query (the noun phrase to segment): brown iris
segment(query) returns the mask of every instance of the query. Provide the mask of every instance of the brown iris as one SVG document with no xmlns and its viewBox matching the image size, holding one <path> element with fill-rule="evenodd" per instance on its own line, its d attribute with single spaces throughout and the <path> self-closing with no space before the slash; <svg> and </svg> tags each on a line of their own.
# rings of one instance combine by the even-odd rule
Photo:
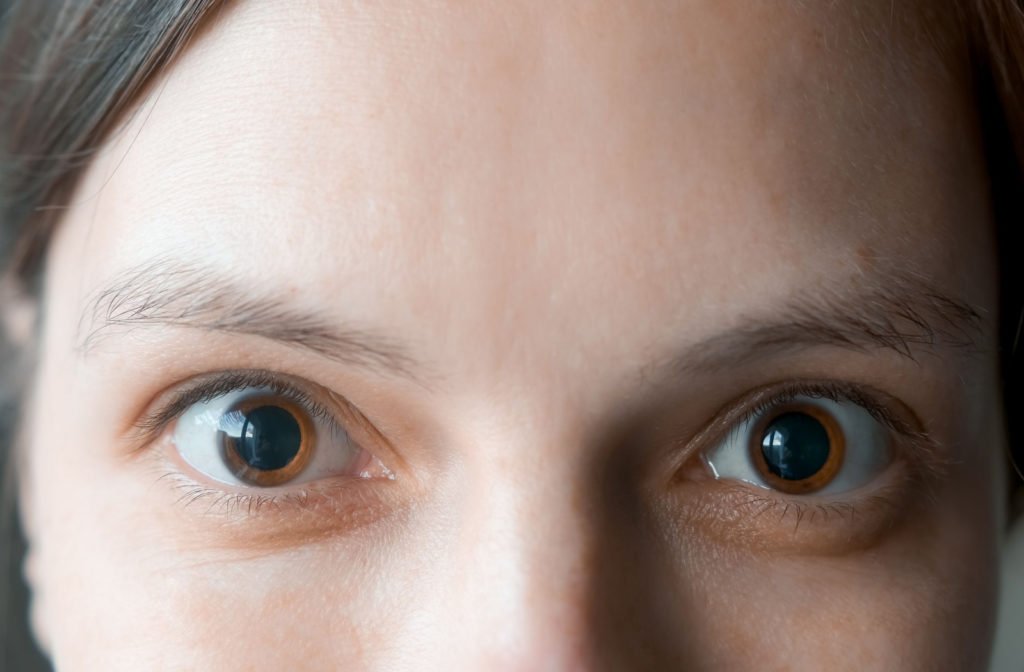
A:
<svg viewBox="0 0 1024 672">
<path fill-rule="evenodd" d="M 307 411 L 298 404 L 283 397 L 261 395 L 243 399 L 228 409 L 224 415 L 231 416 L 231 431 L 221 431 L 221 451 L 226 464 L 234 475 L 248 484 L 266 487 L 283 484 L 295 478 L 304 469 L 312 455 L 315 441 L 314 424 Z"/>
<path fill-rule="evenodd" d="M 770 487 L 789 494 L 806 494 L 820 490 L 833 481 L 842 465 L 845 453 L 845 438 L 841 428 L 833 416 L 823 409 L 808 403 L 794 403 L 776 409 L 757 424 L 751 434 L 749 448 L 751 459 L 759 474 Z"/>
</svg>

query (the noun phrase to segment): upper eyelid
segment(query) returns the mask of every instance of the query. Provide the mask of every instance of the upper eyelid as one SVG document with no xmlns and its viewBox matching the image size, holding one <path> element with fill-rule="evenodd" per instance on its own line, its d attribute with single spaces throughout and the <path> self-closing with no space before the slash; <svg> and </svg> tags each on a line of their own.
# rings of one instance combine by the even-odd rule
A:
<svg viewBox="0 0 1024 672">
<path fill-rule="evenodd" d="M 684 444 L 669 473 L 674 474 L 698 454 L 714 446 L 734 428 L 757 413 L 783 403 L 788 399 L 798 396 L 822 397 L 841 403 L 854 403 L 860 405 L 887 428 L 902 439 L 896 459 L 906 458 L 934 479 L 943 475 L 949 466 L 950 459 L 935 441 L 922 427 L 914 412 L 899 400 L 891 395 L 866 385 L 826 380 L 793 380 L 762 386 L 723 406 L 701 430 Z M 889 408 L 896 405 L 903 407 L 898 410 Z"/>
<path fill-rule="evenodd" d="M 874 419 L 892 430 L 902 434 L 910 434 L 914 431 L 909 424 L 890 411 L 876 399 L 864 394 L 853 386 L 831 383 L 813 383 L 804 389 L 786 389 L 781 393 L 773 395 L 751 407 L 738 422 L 748 419 L 756 414 L 788 402 L 798 397 L 822 398 L 838 403 L 853 403 L 865 409 Z"/>
<path fill-rule="evenodd" d="M 267 369 L 236 369 L 200 374 L 170 386 L 155 396 L 129 426 L 129 453 L 139 453 L 152 446 L 185 411 L 191 405 L 218 396 L 249 387 L 267 387 L 304 404 L 310 412 L 319 413 L 346 433 L 353 442 L 380 460 L 387 455 L 387 467 L 393 472 L 404 472 L 408 480 L 411 476 L 406 461 L 389 440 L 365 414 L 343 394 L 303 377 Z"/>
<path fill-rule="evenodd" d="M 797 396 L 815 396 L 862 406 L 877 420 L 902 438 L 901 453 L 909 452 L 911 461 L 933 477 L 942 476 L 950 465 L 950 458 L 923 429 L 912 410 L 892 395 L 863 384 L 819 379 L 785 381 L 762 386 L 731 401 L 718 410 L 700 431 L 684 442 L 681 450 L 673 451 L 676 456 L 669 473 L 676 473 L 690 460 L 725 437 L 733 428 L 758 412 Z M 140 448 L 149 445 L 192 404 L 247 387 L 270 387 L 307 404 L 311 411 L 322 412 L 334 421 L 349 429 L 353 423 L 387 445 L 391 454 L 390 443 L 363 414 L 343 396 L 319 385 L 290 375 L 266 370 L 248 369 L 225 371 L 202 375 L 185 382 L 177 392 L 167 392 L 159 396 L 172 395 L 174 399 L 152 411 L 147 411 L 133 424 L 140 437 Z M 317 401 L 317 391 L 302 388 L 322 388 L 325 396 L 330 397 L 329 409 Z M 895 405 L 902 407 L 897 413 L 889 408 Z"/>
<path fill-rule="evenodd" d="M 202 375 L 187 381 L 174 390 L 163 393 L 160 397 L 171 396 L 170 400 L 160 404 L 153 410 L 148 409 L 132 424 L 142 447 L 152 442 L 192 405 L 241 389 L 261 387 L 269 388 L 280 394 L 291 397 L 307 406 L 311 413 L 333 420 L 335 416 L 300 385 L 291 381 L 291 376 L 263 370 L 234 370 Z"/>
</svg>

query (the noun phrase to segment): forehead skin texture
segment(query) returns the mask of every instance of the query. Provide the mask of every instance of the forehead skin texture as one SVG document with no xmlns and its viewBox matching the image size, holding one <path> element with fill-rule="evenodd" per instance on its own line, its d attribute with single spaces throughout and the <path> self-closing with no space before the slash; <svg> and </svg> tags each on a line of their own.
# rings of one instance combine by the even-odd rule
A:
<svg viewBox="0 0 1024 672">
<path fill-rule="evenodd" d="M 254 0 L 229 4 L 153 88 L 86 173 L 50 250 L 41 363 L 27 427 L 29 455 L 25 481 L 37 629 L 62 670 L 215 669 L 544 669 L 893 670 L 981 669 L 987 656 L 993 607 L 1002 435 L 994 350 L 995 268 L 983 158 L 966 82 L 908 5 L 888 2 L 294 2 Z M 185 380 L 224 369 L 267 369 L 343 395 L 376 427 L 367 446 L 400 477 L 378 506 L 335 501 L 295 512 L 271 505 L 254 514 L 185 504 L 166 476 L 167 440 L 140 447 L 135 422 Z M 788 506 L 758 518 L 705 476 L 670 478 L 711 419 L 753 388 L 801 379 L 838 380 L 885 391 L 929 439 L 908 479 L 849 516 L 793 518 Z M 329 325 L 372 334 L 401 350 L 411 376 L 379 374 L 306 350 L 204 324 L 104 324 L 103 288 L 175 263 L 260 296 L 273 296 Z M 973 307 L 981 325 L 967 350 L 940 343 L 905 356 L 886 348 L 819 346 L 738 353 L 714 364 L 661 367 L 721 334 L 787 313 L 794 302 L 842 304 L 837 296 L 873 297 L 922 285 Z"/>
</svg>

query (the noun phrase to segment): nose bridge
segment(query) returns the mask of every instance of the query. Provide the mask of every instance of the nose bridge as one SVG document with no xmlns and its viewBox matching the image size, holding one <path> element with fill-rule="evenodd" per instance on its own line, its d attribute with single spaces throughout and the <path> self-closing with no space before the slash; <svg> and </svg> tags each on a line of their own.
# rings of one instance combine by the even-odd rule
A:
<svg viewBox="0 0 1024 672">
<path fill-rule="evenodd" d="M 566 455 L 579 455 L 578 446 L 549 446 L 563 457 L 538 461 L 536 447 L 524 452 L 517 466 L 480 461 L 468 490 L 455 554 L 458 567 L 452 593 L 460 618 L 450 621 L 459 643 L 458 650 L 466 669 L 520 670 L 559 670 L 590 669 L 589 634 L 595 525 L 588 513 L 585 478 Z"/>
</svg>

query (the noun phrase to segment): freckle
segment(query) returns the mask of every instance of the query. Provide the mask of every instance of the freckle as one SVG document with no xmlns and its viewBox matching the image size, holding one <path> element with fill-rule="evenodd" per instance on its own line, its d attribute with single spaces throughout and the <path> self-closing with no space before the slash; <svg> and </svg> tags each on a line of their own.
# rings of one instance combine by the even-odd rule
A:
<svg viewBox="0 0 1024 672">
<path fill-rule="evenodd" d="M 862 244 L 856 249 L 857 265 L 862 268 L 867 269 L 873 267 L 877 257 L 876 253 L 872 247 L 866 244 Z"/>
</svg>

